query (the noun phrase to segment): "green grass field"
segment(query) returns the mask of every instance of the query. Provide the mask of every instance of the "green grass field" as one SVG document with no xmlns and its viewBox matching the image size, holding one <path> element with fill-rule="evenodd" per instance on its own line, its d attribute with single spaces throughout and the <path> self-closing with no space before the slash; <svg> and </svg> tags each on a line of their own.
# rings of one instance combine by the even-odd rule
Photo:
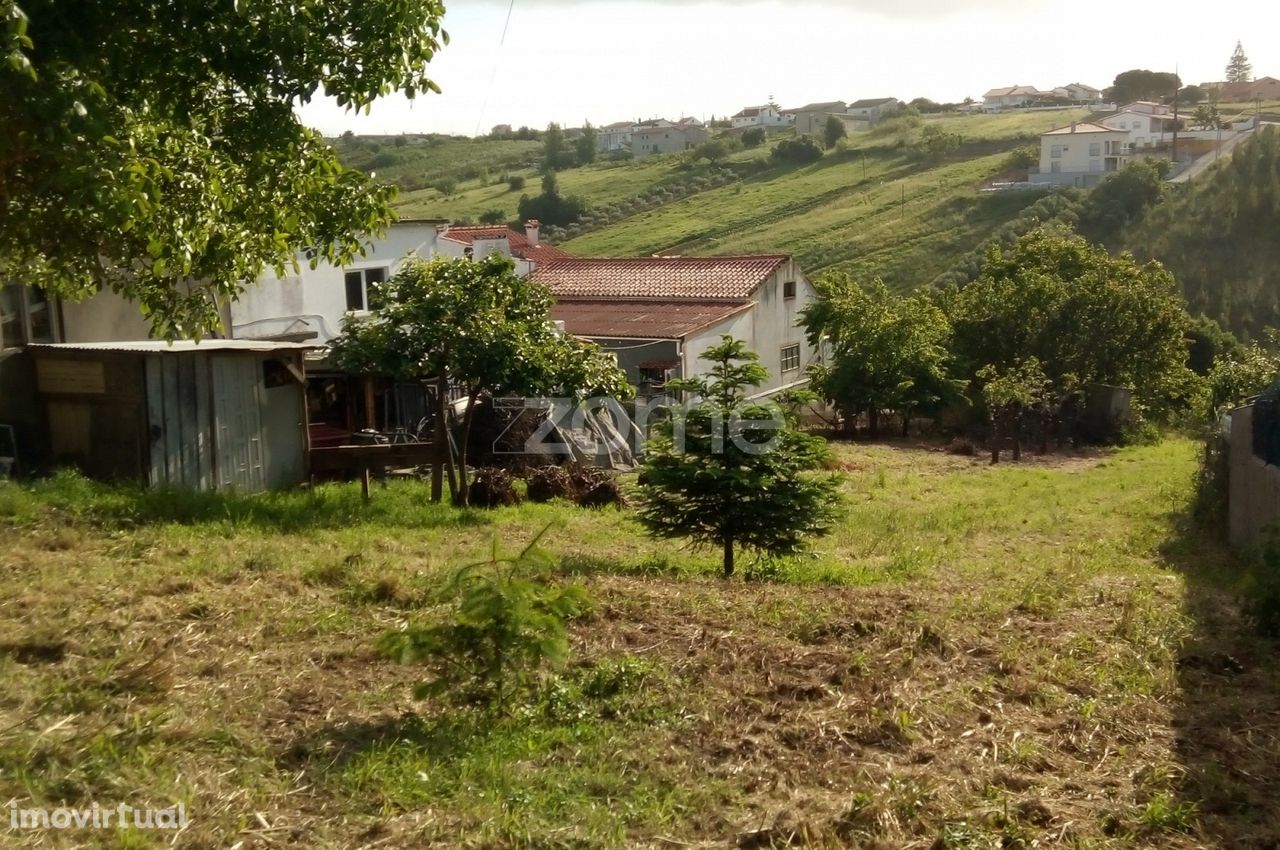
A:
<svg viewBox="0 0 1280 850">
<path fill-rule="evenodd" d="M 31 487 L 0 485 L 1 568 L 7 579 L 0 603 L 0 797 L 20 805 L 185 805 L 193 821 L 176 846 L 591 848 L 652 847 L 1225 848 L 1270 846 L 1279 836 L 1280 693 L 1275 648 L 1251 636 L 1235 605 L 1231 562 L 1212 544 L 1186 532 L 1179 519 L 1190 497 L 1197 447 L 1177 439 L 1161 445 L 995 466 L 921 446 L 835 446 L 848 514 L 809 554 L 728 583 L 715 577 L 717 558 L 647 539 L 628 510 L 587 511 L 559 503 L 470 512 L 426 504 L 424 484 L 393 483 L 362 505 L 355 484 L 256 497 L 184 496 L 107 488 L 67 476 Z M 562 581 L 582 580 L 595 602 L 574 628 L 571 665 L 531 708 L 497 724 L 411 697 L 420 671 L 386 662 L 372 650 L 380 632 L 431 615 L 447 571 L 482 555 L 495 537 L 516 548 L 547 525 Z M 173 835 L 72 831 L 7 837 L 5 847 L 168 847 Z"/>
</svg>

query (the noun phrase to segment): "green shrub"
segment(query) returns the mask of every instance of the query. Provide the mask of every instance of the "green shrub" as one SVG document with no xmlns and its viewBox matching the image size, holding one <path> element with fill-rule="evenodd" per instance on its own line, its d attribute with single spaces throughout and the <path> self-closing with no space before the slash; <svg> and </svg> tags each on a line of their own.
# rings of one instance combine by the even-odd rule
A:
<svg viewBox="0 0 1280 850">
<path fill-rule="evenodd" d="M 813 139 L 808 136 L 795 139 L 788 139 L 778 143 L 772 150 L 771 156 L 775 161 L 802 164 L 815 162 L 821 159 L 823 155 L 822 147 Z"/>
<path fill-rule="evenodd" d="M 523 190 L 526 185 L 526 177 L 517 175 L 508 178 L 507 183 L 510 191 L 514 192 Z"/>
<path fill-rule="evenodd" d="M 562 665 L 569 651 L 566 623 L 586 609 L 589 600 L 581 584 L 556 584 L 551 580 L 552 559 L 537 547 L 546 529 L 513 558 L 500 556 L 496 540 L 490 560 L 458 569 L 445 588 L 448 609 L 441 621 L 428 625 L 417 625 L 384 634 L 378 645 L 383 653 L 403 663 L 424 663 L 434 676 L 414 689 L 418 699 L 439 696 L 505 714 L 517 701 L 527 698 L 541 670 Z"/>
</svg>

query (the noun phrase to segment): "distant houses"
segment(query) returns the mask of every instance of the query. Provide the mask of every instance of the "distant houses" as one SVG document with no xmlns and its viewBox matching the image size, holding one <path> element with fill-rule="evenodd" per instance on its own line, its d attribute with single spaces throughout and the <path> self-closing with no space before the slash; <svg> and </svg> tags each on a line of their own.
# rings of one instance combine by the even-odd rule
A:
<svg viewBox="0 0 1280 850">
<path fill-rule="evenodd" d="M 640 158 L 689 150 L 708 140 L 710 135 L 706 128 L 699 123 L 689 119 L 676 124 L 662 120 L 637 125 L 632 129 L 631 150 L 635 157 Z"/>
<path fill-rule="evenodd" d="M 847 103 L 843 101 L 811 103 L 795 109 L 783 110 L 795 127 L 797 135 L 804 136 L 821 136 L 824 130 L 829 116 L 833 114 L 846 115 Z"/>
<path fill-rule="evenodd" d="M 1201 88 L 1212 93 L 1222 102 L 1243 103 L 1258 101 L 1280 101 L 1280 79 L 1268 76 L 1264 76 L 1251 81 L 1202 83 Z"/>
<path fill-rule="evenodd" d="M 1090 106 L 1101 104 L 1103 100 L 1103 91 L 1080 83 L 1073 83 L 1049 90 L 1041 90 L 1029 85 L 1017 85 L 992 89 L 984 94 L 982 110 L 991 113 L 1015 109 L 1076 105 Z"/>
<path fill-rule="evenodd" d="M 901 101 L 893 97 L 862 99 L 849 103 L 845 113 L 856 119 L 867 122 L 867 124 L 873 126 L 883 119 L 897 113 L 903 106 Z"/>
<path fill-rule="evenodd" d="M 1111 127 L 1101 123 L 1079 122 L 1044 133 L 1041 137 L 1041 148 L 1038 173 L 1031 173 L 1030 180 L 1034 183 L 1087 187 L 1094 185 L 1106 176 L 1122 169 L 1130 150 L 1130 134 L 1128 130 Z"/>
<path fill-rule="evenodd" d="M 754 127 L 768 128 L 785 126 L 789 123 L 775 104 L 764 104 L 766 105 L 745 107 L 730 118 L 733 129 L 748 129 Z"/>
</svg>

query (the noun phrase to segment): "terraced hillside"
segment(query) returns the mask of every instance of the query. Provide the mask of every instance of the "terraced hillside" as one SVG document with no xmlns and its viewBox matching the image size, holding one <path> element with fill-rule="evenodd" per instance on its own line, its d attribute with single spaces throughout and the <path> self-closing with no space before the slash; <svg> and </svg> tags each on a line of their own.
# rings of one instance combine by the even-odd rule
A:
<svg viewBox="0 0 1280 850">
<path fill-rule="evenodd" d="M 1080 110 L 1000 115 L 949 115 L 886 123 L 872 132 L 853 134 L 817 163 L 801 167 L 774 164 L 766 147 L 740 151 L 714 166 L 681 154 L 623 163 L 600 163 L 559 172 L 560 192 L 585 198 L 595 212 L 566 236 L 563 247 L 581 255 L 714 254 L 781 252 L 794 254 L 810 274 L 839 269 L 863 277 L 882 276 L 893 288 L 904 289 L 926 284 L 1040 196 L 1036 193 L 985 194 L 980 189 L 1007 168 L 1010 151 L 1034 143 L 1040 132 L 1087 116 Z M 397 205 L 404 216 L 475 220 L 487 212 L 514 220 L 521 191 L 511 191 L 506 178 L 525 176 L 528 194 L 538 193 L 536 167 L 485 168 L 444 194 L 429 174 L 410 175 L 411 165 L 402 164 L 388 170 L 406 188 Z M 930 155 L 924 146 L 930 134 L 955 137 L 956 145 Z M 536 143 L 489 142 L 494 145 L 525 145 L 520 154 L 536 159 Z M 457 142 L 472 157 L 485 141 Z"/>
</svg>

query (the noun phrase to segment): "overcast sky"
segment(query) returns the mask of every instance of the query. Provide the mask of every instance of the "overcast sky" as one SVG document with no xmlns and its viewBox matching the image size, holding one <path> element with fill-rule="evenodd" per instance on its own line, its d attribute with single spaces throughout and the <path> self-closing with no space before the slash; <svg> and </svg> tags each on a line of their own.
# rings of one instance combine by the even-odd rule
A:
<svg viewBox="0 0 1280 850">
<path fill-rule="evenodd" d="M 795 2 L 687 2 L 683 0 L 516 0 L 503 44 L 508 0 L 446 0 L 445 26 L 452 40 L 430 66 L 444 93 L 408 102 L 398 96 L 383 98 L 368 115 L 347 113 L 330 103 L 315 102 L 301 108 L 304 121 L 328 134 L 423 132 L 477 134 L 499 123 L 542 127 L 552 120 L 567 126 L 654 117 L 721 116 L 773 98 L 785 108 L 812 102 L 887 96 L 954 101 L 981 96 L 989 88 L 1018 84 L 1049 88 L 1076 81 L 1103 88 L 1125 69 L 1180 70 L 1185 83 L 1219 80 L 1237 39 L 1241 39 L 1258 75 L 1280 76 L 1280 3 L 1261 0 L 1216 3 L 1136 0 L 1089 4 L 1027 0 L 799 0 Z"/>
</svg>

